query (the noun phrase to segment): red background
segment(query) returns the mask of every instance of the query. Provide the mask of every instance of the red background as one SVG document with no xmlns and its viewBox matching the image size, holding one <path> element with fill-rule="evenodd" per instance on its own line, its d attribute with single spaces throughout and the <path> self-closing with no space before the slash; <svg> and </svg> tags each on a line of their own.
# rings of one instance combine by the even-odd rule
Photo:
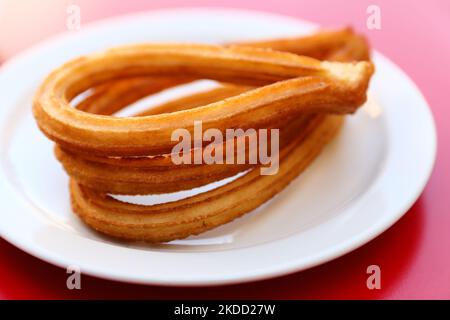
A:
<svg viewBox="0 0 450 320">
<path fill-rule="evenodd" d="M 435 169 L 425 191 L 410 211 L 394 226 L 372 242 L 345 256 L 327 264 L 302 272 L 270 280 L 239 285 L 201 288 L 178 288 L 131 285 L 82 276 L 82 290 L 69 291 L 66 287 L 66 271 L 25 254 L 0 238 L 0 298 L 6 299 L 135 298 L 182 299 L 195 298 L 314 299 L 318 298 L 333 299 L 408 299 L 427 298 L 450 299 L 450 198 L 448 193 L 450 180 L 449 166 L 450 114 L 448 95 L 449 85 L 447 78 L 450 70 L 450 2 L 446 0 L 409 1 L 397 0 L 350 1 L 346 0 L 308 1 L 304 0 L 248 1 L 237 0 L 217 1 L 138 1 L 134 0 L 118 1 L 39 1 L 39 10 L 32 9 L 29 1 L 19 2 L 25 7 L 11 9 L 12 0 L 0 0 L 0 10 L 12 10 L 2 30 L 14 30 L 13 37 L 0 34 L 0 56 L 10 57 L 20 50 L 48 35 L 65 30 L 66 4 L 78 4 L 81 8 L 82 23 L 113 15 L 161 8 L 185 6 L 213 6 L 255 9 L 288 15 L 316 22 L 329 27 L 351 24 L 369 37 L 374 48 L 385 54 L 404 69 L 420 87 L 432 109 L 438 129 L 438 155 Z M 382 30 L 367 30 L 366 25 L 366 9 L 371 3 L 381 7 Z M 366 286 L 366 267 L 374 263 L 381 267 L 381 290 L 368 290 Z"/>
</svg>

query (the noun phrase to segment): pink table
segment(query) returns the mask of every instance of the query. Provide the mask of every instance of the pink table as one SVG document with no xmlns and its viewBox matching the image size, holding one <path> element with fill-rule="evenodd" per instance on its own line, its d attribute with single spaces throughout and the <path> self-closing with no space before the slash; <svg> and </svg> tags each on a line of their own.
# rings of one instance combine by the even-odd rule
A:
<svg viewBox="0 0 450 320">
<path fill-rule="evenodd" d="M 427 298 L 450 299 L 450 195 L 450 168 L 450 113 L 448 102 L 448 78 L 450 63 L 450 2 L 446 0 L 410 1 L 397 0 L 357 1 L 342 0 L 308 1 L 304 0 L 246 1 L 184 1 L 180 0 L 150 1 L 131 0 L 120 2 L 95 1 L 80 0 L 72 2 L 81 6 L 83 23 L 108 16 L 158 8 L 194 5 L 203 6 L 239 7 L 274 12 L 314 21 L 326 26 L 339 26 L 350 24 L 367 35 L 374 47 L 389 57 L 404 69 L 418 84 L 431 106 L 438 128 L 439 146 L 437 162 L 433 175 L 423 194 L 410 211 L 392 228 L 370 243 L 348 255 L 322 266 L 306 271 L 275 279 L 248 284 L 208 288 L 171 288 L 130 285 L 83 276 L 81 291 L 69 291 L 66 287 L 66 272 L 28 255 L 0 239 L 0 298 L 8 299 L 23 298 L 43 299 L 90 298 L 210 298 L 301 299 L 330 298 L 406 299 Z M 366 289 L 366 267 L 372 264 L 379 264 L 382 270 L 382 290 L 371 290 Z M 48 0 L 53 15 L 59 5 L 61 10 L 42 33 L 48 34 L 65 29 L 65 7 L 52 0 Z M 371 4 L 375 4 L 381 8 L 381 30 L 367 30 L 366 25 L 366 8 Z M 35 41 L 38 37 L 31 24 L 29 35 L 19 33 L 11 41 L 10 51 Z M 50 20 L 47 13 L 42 19 Z"/>
</svg>

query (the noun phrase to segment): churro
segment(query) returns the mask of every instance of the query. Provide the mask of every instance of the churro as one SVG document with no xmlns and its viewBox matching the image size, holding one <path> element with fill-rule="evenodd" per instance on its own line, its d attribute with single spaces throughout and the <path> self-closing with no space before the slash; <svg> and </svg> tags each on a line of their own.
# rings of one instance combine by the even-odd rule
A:
<svg viewBox="0 0 450 320">
<path fill-rule="evenodd" d="M 129 45 L 78 58 L 65 64 L 51 73 L 39 88 L 34 99 L 33 112 L 40 129 L 47 137 L 56 142 L 55 154 L 71 178 L 70 185 L 72 208 L 91 227 L 103 233 L 120 238 L 153 242 L 164 242 L 200 233 L 230 221 L 254 209 L 278 193 L 309 165 L 341 127 L 344 115 L 353 113 L 365 102 L 367 90 L 373 69 L 365 39 L 348 29 L 336 31 L 328 31 L 305 37 L 264 41 L 236 45 L 158 44 Z M 229 128 L 239 127 L 243 129 L 280 128 L 279 171 L 273 175 L 262 176 L 258 169 L 261 164 L 174 164 L 172 151 L 177 142 L 171 139 L 173 131 L 182 128 L 193 134 L 195 121 L 201 121 L 204 130 L 215 129 L 223 133 Z M 146 96 L 200 79 L 209 79 L 221 82 L 217 88 L 165 103 L 130 117 L 114 117 L 115 113 Z M 191 189 L 240 174 L 240 177 L 218 188 L 177 201 L 149 206 L 124 203 L 107 194 L 159 194 Z M 92 93 L 73 107 L 71 101 L 88 90 Z M 234 157 L 247 156 L 254 151 L 249 146 L 243 151 L 236 150 Z M 225 141 L 217 146 L 225 151 Z M 193 156 L 197 149 L 191 148 L 189 157 Z"/>
</svg>

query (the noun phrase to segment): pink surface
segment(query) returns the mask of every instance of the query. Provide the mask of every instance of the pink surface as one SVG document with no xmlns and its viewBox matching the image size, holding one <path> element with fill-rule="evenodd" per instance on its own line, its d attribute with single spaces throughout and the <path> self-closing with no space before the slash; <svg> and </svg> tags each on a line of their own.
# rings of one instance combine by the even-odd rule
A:
<svg viewBox="0 0 450 320">
<path fill-rule="evenodd" d="M 66 287 L 66 271 L 29 256 L 0 239 L 0 298 L 8 299 L 21 298 L 169 298 L 284 298 L 288 299 L 307 298 L 364 298 L 387 299 L 432 298 L 450 299 L 450 204 L 449 195 L 450 173 L 448 168 L 450 161 L 450 112 L 448 104 L 448 74 L 450 70 L 450 41 L 450 2 L 446 0 L 410 1 L 403 0 L 389 1 L 382 0 L 368 1 L 331 0 L 315 1 L 296 0 L 256 1 L 168 1 L 94 1 L 69 1 L 81 6 L 83 23 L 112 15 L 167 7 L 190 6 L 216 6 L 253 9 L 279 13 L 317 22 L 325 26 L 339 26 L 350 24 L 368 36 L 374 48 L 382 52 L 403 68 L 420 87 L 430 105 L 436 120 L 439 142 L 437 162 L 433 175 L 423 194 L 413 207 L 396 225 L 372 242 L 348 255 L 322 266 L 288 276 L 249 284 L 208 288 L 171 288 L 130 285 L 83 276 L 81 291 L 69 291 Z M 45 3 L 53 15 L 32 16 L 37 24 L 40 20 L 53 21 L 37 32 L 29 25 L 19 29 L 14 26 L 15 35 L 0 46 L 0 55 L 7 56 L 49 34 L 65 29 L 65 2 L 49 0 Z M 380 265 L 382 272 L 382 289 L 370 291 L 366 287 L 366 267 L 372 264 Z M 371 3 L 381 7 L 382 30 L 367 30 L 366 25 L 366 9 Z M 0 0 L 0 11 L 9 6 L 3 6 Z"/>
</svg>

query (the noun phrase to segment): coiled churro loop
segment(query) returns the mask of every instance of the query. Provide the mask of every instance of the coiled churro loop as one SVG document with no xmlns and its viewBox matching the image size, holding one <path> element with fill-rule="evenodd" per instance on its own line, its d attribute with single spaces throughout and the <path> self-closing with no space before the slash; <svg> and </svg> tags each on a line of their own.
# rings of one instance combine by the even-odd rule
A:
<svg viewBox="0 0 450 320">
<path fill-rule="evenodd" d="M 65 64 L 50 74 L 40 87 L 34 99 L 33 112 L 39 127 L 47 137 L 56 142 L 55 154 L 71 178 L 70 186 L 73 209 L 88 225 L 101 232 L 120 238 L 158 242 L 168 241 L 199 233 L 230 221 L 259 206 L 280 191 L 294 178 L 305 169 L 337 132 L 342 123 L 342 115 L 355 112 L 364 102 L 373 66 L 368 60 L 368 50 L 365 40 L 348 29 L 340 31 L 319 33 L 308 37 L 224 46 L 188 44 L 149 44 L 126 46 L 79 58 Z M 272 176 L 260 176 L 257 164 L 173 164 L 171 151 L 176 144 L 171 138 L 173 130 L 182 128 L 194 134 L 194 121 L 201 121 L 204 129 L 216 129 L 223 133 L 229 128 L 255 129 L 280 128 L 279 172 Z M 223 82 L 218 88 L 173 101 L 148 110 L 134 117 L 115 117 L 113 114 L 145 96 L 198 79 L 210 79 Z M 155 194 L 191 189 L 241 173 L 246 172 L 242 176 L 223 186 L 182 200 L 149 206 L 120 202 L 106 194 Z M 91 91 L 90 95 L 73 108 L 70 104 L 73 99 L 87 90 Z M 246 155 L 253 150 L 246 148 Z"/>
</svg>

